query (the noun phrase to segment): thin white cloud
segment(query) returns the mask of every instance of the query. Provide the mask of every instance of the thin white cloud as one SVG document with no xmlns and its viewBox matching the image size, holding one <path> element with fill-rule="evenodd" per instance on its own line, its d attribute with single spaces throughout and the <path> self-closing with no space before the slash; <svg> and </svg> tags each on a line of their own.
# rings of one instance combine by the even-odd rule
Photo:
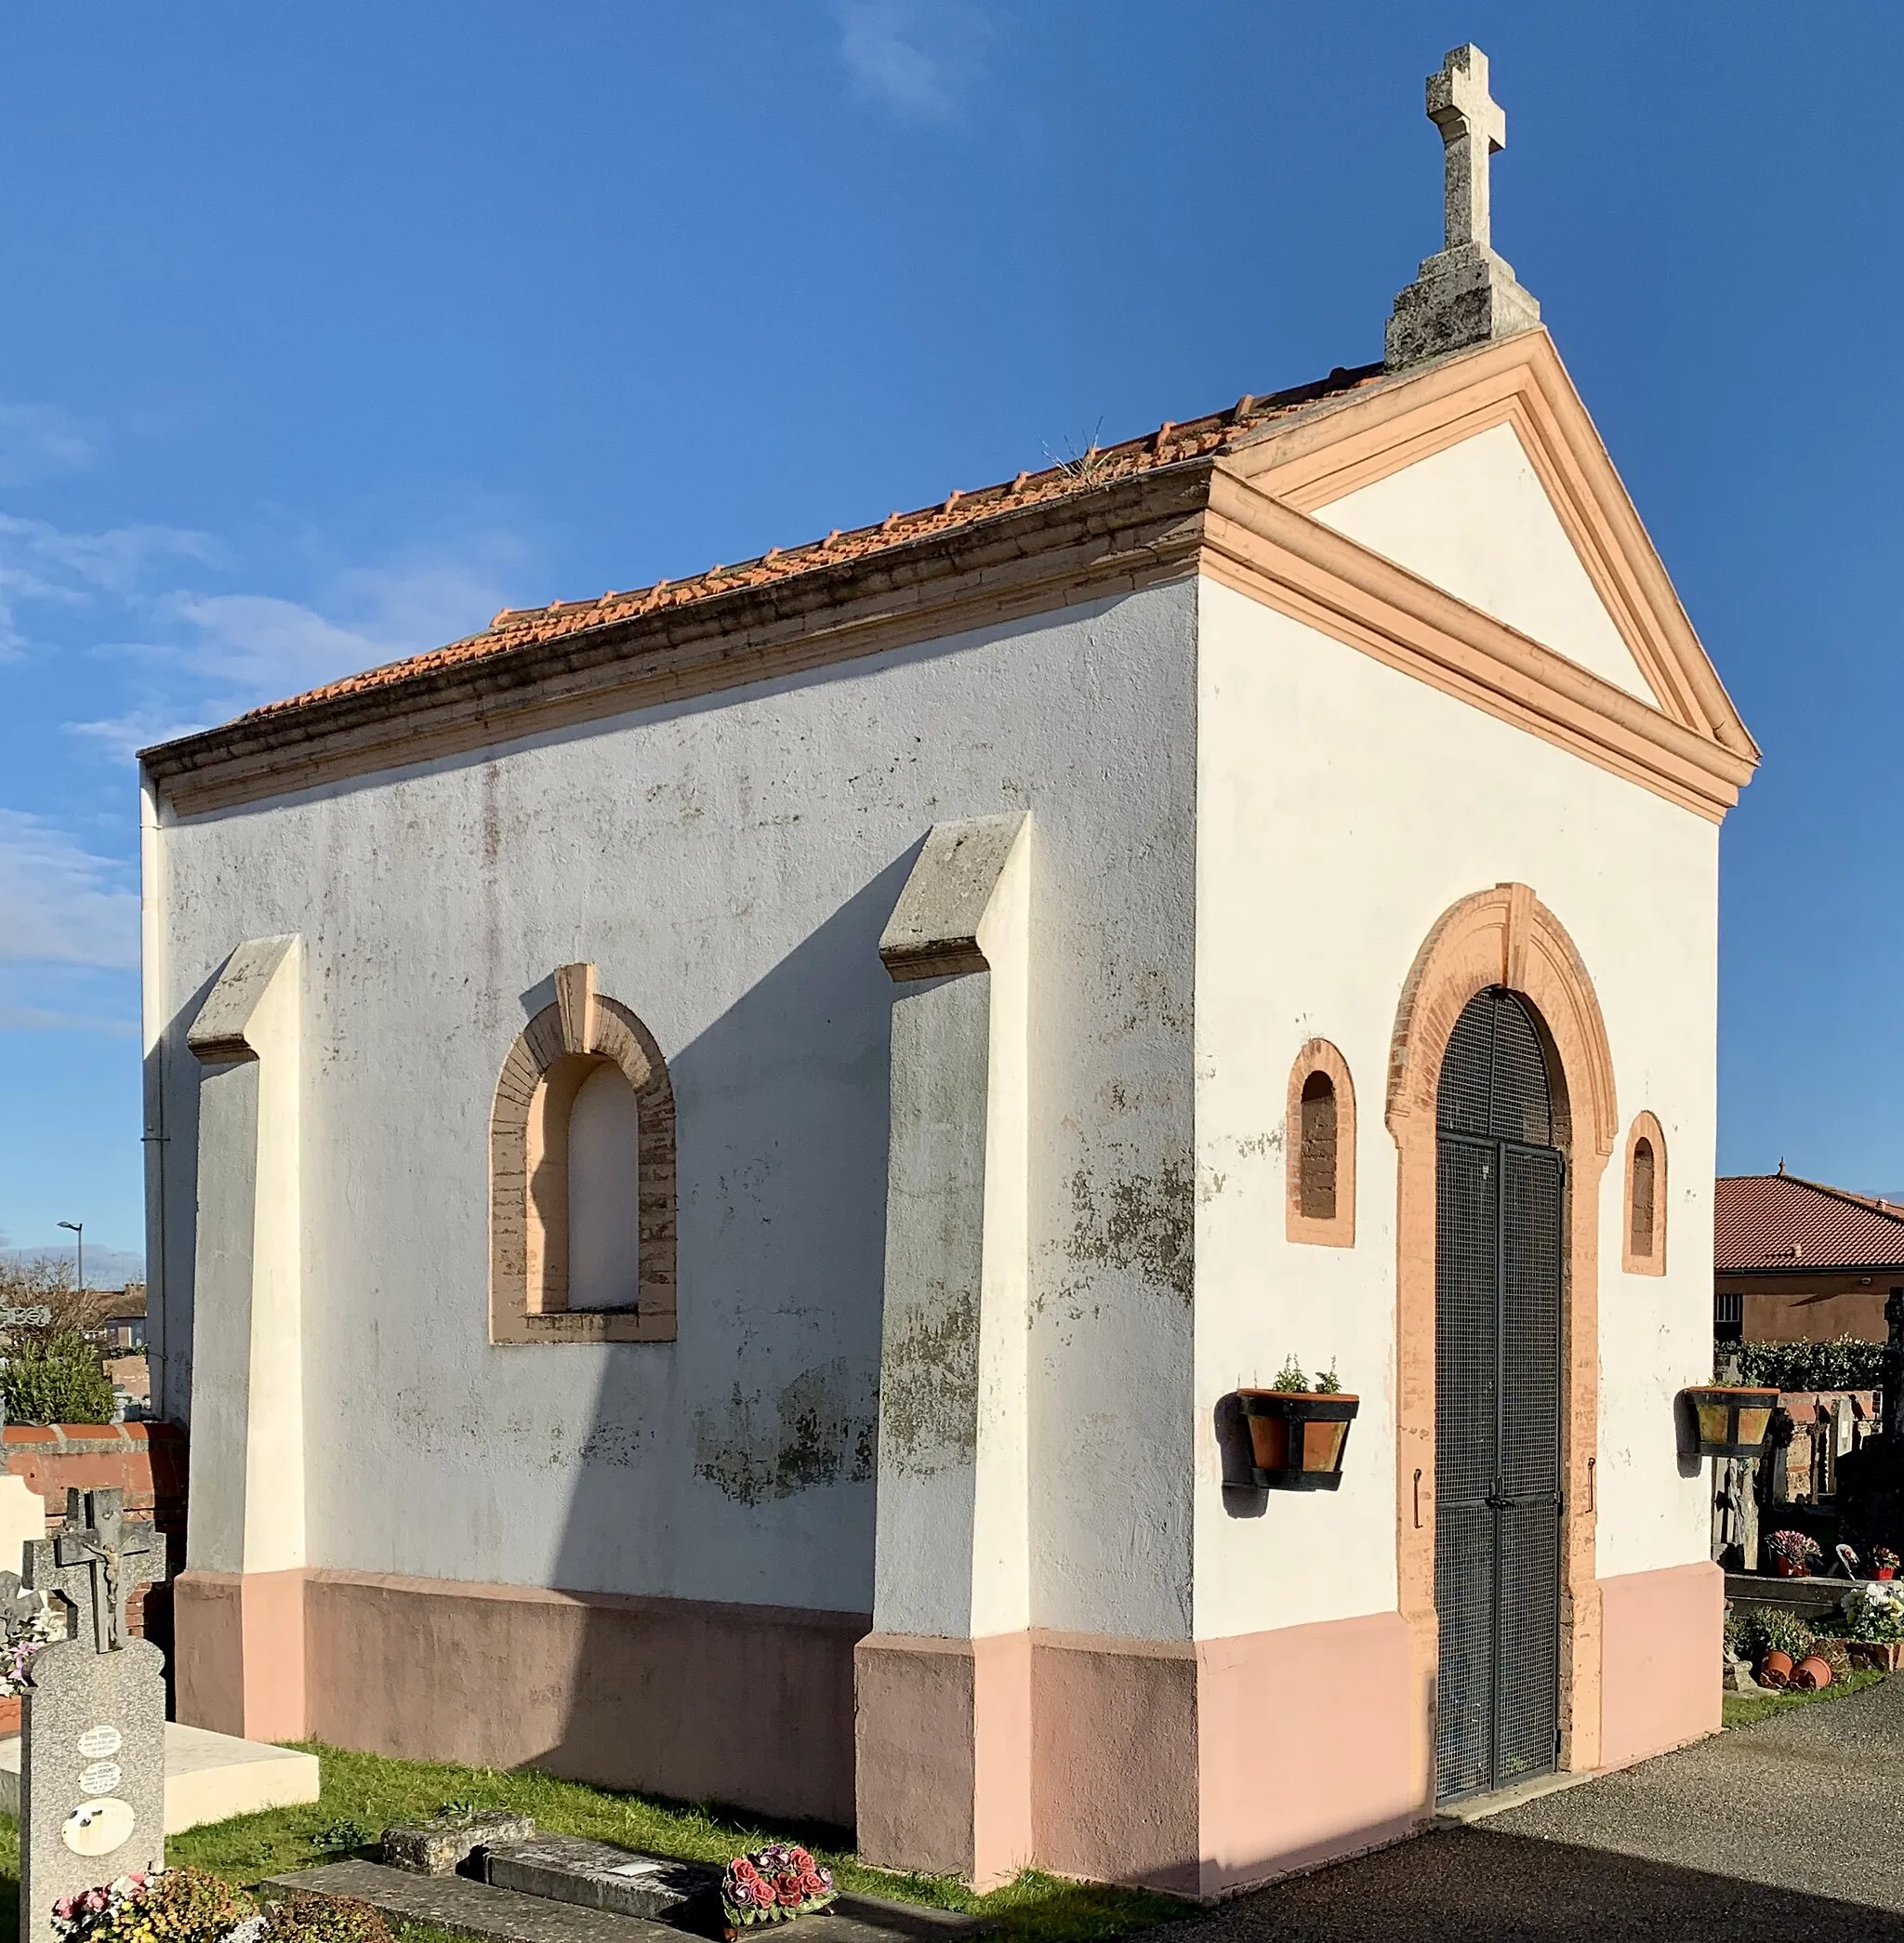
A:
<svg viewBox="0 0 1904 1943">
<path fill-rule="evenodd" d="M 40 404 L 0 403 L 0 486 L 14 486 L 56 474 L 83 469 L 91 463 L 96 449 L 73 416 L 57 407 Z"/>
<path fill-rule="evenodd" d="M 92 853 L 48 820 L 25 812 L 0 809 L 0 963 L 57 964 L 119 970 L 138 965 L 140 902 L 122 866 Z"/>
<path fill-rule="evenodd" d="M 834 0 L 833 13 L 840 32 L 841 56 L 858 91 L 903 119 L 945 122 L 956 118 L 971 87 L 983 72 L 985 48 L 991 31 L 989 20 L 977 7 L 958 0 Z"/>
<path fill-rule="evenodd" d="M 138 1038 L 141 1028 L 135 1019 L 60 1011 L 35 1006 L 15 1006 L 0 1000 L 0 1031 L 57 1031 L 91 1033 L 114 1038 Z"/>
<path fill-rule="evenodd" d="M 175 592 L 147 604 L 164 640 L 122 645 L 118 651 L 145 665 L 148 691 L 132 708 L 113 717 L 68 722 L 65 727 L 118 760 L 139 749 L 222 721 L 253 707 L 457 639 L 484 626 L 504 598 L 487 571 L 457 560 L 430 559 L 337 575 L 324 611 L 271 594 Z M 516 549 L 494 536 L 482 546 L 486 560 L 508 560 Z"/>
<path fill-rule="evenodd" d="M 101 598 L 129 601 L 160 562 L 173 572 L 180 560 L 215 567 L 220 563 L 220 550 L 208 535 L 152 524 L 134 524 L 94 533 L 68 532 L 44 521 L 0 514 L 0 658 L 16 658 L 28 643 L 18 618 L 22 606 L 37 603 L 70 609 L 85 608 Z"/>
</svg>

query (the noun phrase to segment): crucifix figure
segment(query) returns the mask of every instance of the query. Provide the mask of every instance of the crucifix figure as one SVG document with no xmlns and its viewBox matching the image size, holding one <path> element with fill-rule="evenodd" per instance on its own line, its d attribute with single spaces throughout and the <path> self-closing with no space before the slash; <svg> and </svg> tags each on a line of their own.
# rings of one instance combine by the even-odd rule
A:
<svg viewBox="0 0 1904 1943">
<path fill-rule="evenodd" d="M 1448 52 L 1440 72 L 1427 78 L 1426 112 L 1441 131 L 1445 148 L 1445 247 L 1451 250 L 1469 244 L 1490 246 L 1489 159 L 1506 146 L 1505 112 L 1489 96 L 1488 58 L 1469 43 Z"/>
<path fill-rule="evenodd" d="M 82 1634 L 87 1615 L 91 1615 L 96 1652 L 117 1652 L 127 1640 L 127 1604 L 134 1588 L 164 1579 L 165 1543 L 152 1525 L 124 1521 L 122 1491 L 115 1487 L 91 1491 L 69 1490 L 65 1527 L 56 1538 L 28 1544 L 24 1584 L 32 1590 L 58 1593 L 76 1609 Z"/>
</svg>

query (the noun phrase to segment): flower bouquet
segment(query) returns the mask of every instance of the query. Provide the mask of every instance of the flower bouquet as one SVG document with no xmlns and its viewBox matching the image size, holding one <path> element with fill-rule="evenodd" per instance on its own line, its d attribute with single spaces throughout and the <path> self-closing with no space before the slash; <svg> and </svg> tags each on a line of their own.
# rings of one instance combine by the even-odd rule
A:
<svg viewBox="0 0 1904 1943">
<path fill-rule="evenodd" d="M 730 1935 L 745 1927 L 787 1921 L 828 1906 L 838 1896 L 830 1870 L 815 1861 L 811 1853 L 799 1845 L 773 1844 L 735 1857 L 724 1870 L 720 1891 Z"/>
<path fill-rule="evenodd" d="M 1811 1566 L 1821 1560 L 1822 1553 L 1818 1542 L 1806 1534 L 1792 1530 L 1781 1530 L 1772 1534 L 1765 1544 L 1778 1577 L 1806 1577 Z"/>
<path fill-rule="evenodd" d="M 1904 1586 L 1869 1580 L 1846 1593 L 1840 1606 L 1846 1619 L 1846 1632 L 1851 1639 L 1867 1642 L 1904 1641 Z"/>
<path fill-rule="evenodd" d="M 30 1662 L 43 1646 L 65 1634 L 64 1610 L 55 1610 L 46 1593 L 20 1588 L 17 1574 L 0 1574 L 0 1698 L 14 1698 L 25 1691 Z"/>
</svg>

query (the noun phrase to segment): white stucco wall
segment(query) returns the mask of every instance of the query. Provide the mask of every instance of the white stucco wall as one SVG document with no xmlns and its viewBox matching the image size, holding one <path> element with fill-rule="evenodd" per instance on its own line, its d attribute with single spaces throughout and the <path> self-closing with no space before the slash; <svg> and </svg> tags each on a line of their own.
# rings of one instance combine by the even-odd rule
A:
<svg viewBox="0 0 1904 1943">
<path fill-rule="evenodd" d="M 1707 1484 L 1676 1461 L 1672 1394 L 1710 1369 L 1711 1187 L 1715 1147 L 1716 827 L 1655 795 L 1209 581 L 1200 601 L 1197 1016 L 1197 1217 L 1196 1632 L 1208 1638 L 1395 1608 L 1395 1147 L 1383 1121 L 1387 1060 L 1404 979 L 1433 923 L 1459 898 L 1509 879 L 1528 882 L 1572 934 L 1597 991 L 1611 1045 L 1622 1135 L 1643 1107 L 1658 1115 L 1668 1141 L 1671 1206 L 1666 1276 L 1621 1273 L 1622 1143 L 1600 1191 L 1601 1329 L 1598 1569 L 1603 1578 L 1707 1556 Z M 1290 1351 L 1312 1370 L 1335 1359 L 1345 1386 L 1363 1396 L 1339 1493 L 1271 1493 L 1246 1517 L 1225 1503 L 1212 1419 L 1219 1398 L 1240 1384 L 1267 1384 Z M 1285 1093 L 1292 1061 L 1309 1037 L 1329 1038 L 1348 1060 L 1358 1103 L 1356 1241 L 1350 1250 L 1285 1241 Z"/>
<path fill-rule="evenodd" d="M 1317 521 L 1359 542 L 1656 707 L 1656 697 L 1596 592 L 1514 429 L 1503 423 L 1318 509 Z"/>
<path fill-rule="evenodd" d="M 305 948 L 304 1238 L 310 1557 L 316 1566 L 863 1611 L 871 1606 L 872 1427 L 879 1342 L 889 1012 L 893 994 L 876 945 L 918 846 L 932 821 L 1031 808 L 1037 827 L 1030 1000 L 1030 1618 L 1040 1626 L 1178 1638 L 1189 1628 L 1191 1002 L 1195 589 L 1187 584 L 936 644 L 170 826 L 159 840 L 156 1004 L 166 1044 L 165 1288 L 168 1412 L 183 1414 L 189 1381 L 195 1074 L 178 1037 L 227 954 L 243 938 L 295 931 Z M 669 1345 L 491 1347 L 487 1342 L 487 1121 L 500 1062 L 562 962 L 583 959 L 653 1030 L 671 1063 L 680 1136 L 679 1342 Z"/>
</svg>

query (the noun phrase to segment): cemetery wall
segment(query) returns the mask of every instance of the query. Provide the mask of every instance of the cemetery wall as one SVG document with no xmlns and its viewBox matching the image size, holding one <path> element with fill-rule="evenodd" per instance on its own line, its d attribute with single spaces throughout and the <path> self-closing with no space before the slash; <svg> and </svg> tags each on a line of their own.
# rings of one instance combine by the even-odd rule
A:
<svg viewBox="0 0 1904 1943">
<path fill-rule="evenodd" d="M 186 1442 L 181 1429 L 170 1423 L 153 1421 L 77 1426 L 6 1425 L 0 1429 L 0 1447 L 7 1474 L 20 1477 L 44 1501 L 48 1535 L 56 1534 L 64 1525 L 68 1489 L 120 1488 L 125 1511 L 133 1517 L 151 1518 L 167 1541 L 169 1569 L 176 1572 L 183 1564 L 187 1498 Z M 153 1637 L 167 1643 L 171 1616 L 169 1586 L 139 1586 L 127 1605 L 133 1631 L 144 1635 L 149 1600 Z"/>
</svg>

